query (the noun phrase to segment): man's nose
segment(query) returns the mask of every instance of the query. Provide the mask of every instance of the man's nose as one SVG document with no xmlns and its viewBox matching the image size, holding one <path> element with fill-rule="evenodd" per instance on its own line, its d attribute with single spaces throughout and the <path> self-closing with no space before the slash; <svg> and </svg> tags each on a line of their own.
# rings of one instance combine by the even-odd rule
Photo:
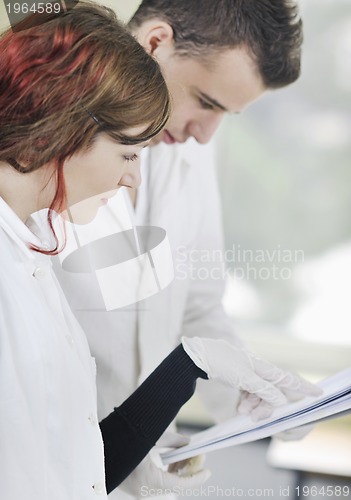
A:
<svg viewBox="0 0 351 500">
<path fill-rule="evenodd" d="M 188 133 L 200 144 L 205 144 L 209 142 L 219 125 L 223 117 L 224 113 L 212 113 L 212 115 L 204 118 L 200 118 L 191 122 L 188 127 Z"/>
</svg>

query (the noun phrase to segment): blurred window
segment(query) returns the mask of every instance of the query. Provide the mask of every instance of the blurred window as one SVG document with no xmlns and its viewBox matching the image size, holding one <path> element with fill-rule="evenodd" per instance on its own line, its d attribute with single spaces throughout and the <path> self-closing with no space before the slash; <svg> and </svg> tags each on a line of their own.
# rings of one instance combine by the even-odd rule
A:
<svg viewBox="0 0 351 500">
<path fill-rule="evenodd" d="M 285 332 L 304 341 L 343 345 L 351 345 L 351 50 L 351 0 L 302 0 L 300 4 L 304 21 L 305 41 L 304 40 L 302 75 L 298 82 L 287 88 L 269 93 L 240 116 L 227 116 L 216 137 L 220 187 L 222 194 L 228 264 L 232 271 L 233 279 L 229 282 L 225 302 L 226 308 L 242 327 L 261 330 L 268 327 L 277 332 Z"/>
</svg>

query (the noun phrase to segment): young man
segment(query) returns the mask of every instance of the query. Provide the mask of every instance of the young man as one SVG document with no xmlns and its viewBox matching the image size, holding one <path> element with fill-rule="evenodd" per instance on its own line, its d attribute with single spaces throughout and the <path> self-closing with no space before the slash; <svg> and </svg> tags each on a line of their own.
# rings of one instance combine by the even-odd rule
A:
<svg viewBox="0 0 351 500">
<path fill-rule="evenodd" d="M 267 90 L 283 87 L 295 81 L 299 77 L 302 33 L 296 5 L 290 0 L 144 0 L 129 24 L 130 30 L 147 51 L 153 54 L 161 66 L 173 99 L 173 111 L 169 123 L 146 154 L 142 165 L 143 183 L 138 192 L 131 190 L 135 225 L 162 227 L 167 231 L 172 251 L 175 273 L 175 280 L 161 292 L 131 306 L 108 312 L 84 310 L 76 304 L 76 314 L 87 334 L 91 349 L 97 363 L 98 399 L 101 419 L 129 395 L 179 342 L 183 335 L 227 340 L 238 345 L 242 345 L 222 307 L 224 280 L 220 278 L 222 265 L 213 259 L 200 259 L 201 251 L 213 256 L 223 249 L 222 225 L 217 181 L 213 164 L 198 147 L 195 159 L 182 144 L 192 137 L 200 144 L 207 144 L 226 113 L 240 113 Z M 198 391 L 214 418 L 219 421 L 234 414 L 236 405 L 233 392 L 210 382 L 205 388 L 199 384 Z M 75 285 L 66 272 L 61 281 L 73 304 L 78 300 Z M 260 401 L 252 395 L 241 407 L 252 410 Z M 81 289 L 79 293 L 91 297 L 93 291 Z M 268 408 L 260 404 L 261 417 Z M 119 492 L 113 492 L 113 498 L 117 498 Z M 141 475 L 146 483 L 148 475 Z M 135 178 L 139 175 L 136 165 Z"/>
</svg>

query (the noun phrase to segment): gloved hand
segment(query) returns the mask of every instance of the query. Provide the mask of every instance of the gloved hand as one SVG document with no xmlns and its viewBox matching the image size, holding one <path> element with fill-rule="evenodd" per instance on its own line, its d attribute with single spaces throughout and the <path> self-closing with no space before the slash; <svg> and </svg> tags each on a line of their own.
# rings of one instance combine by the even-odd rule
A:
<svg viewBox="0 0 351 500">
<path fill-rule="evenodd" d="M 302 426 L 291 429 L 286 431 L 280 432 L 272 436 L 274 439 L 278 439 L 282 441 L 297 441 L 303 439 L 308 433 L 312 431 L 315 426 L 315 424 L 307 424 Z"/>
<path fill-rule="evenodd" d="M 168 492 L 175 490 L 197 488 L 209 478 L 211 474 L 208 469 L 203 469 L 204 459 L 203 455 L 172 464 L 168 467 L 168 471 L 161 468 L 161 460 L 158 454 L 158 450 L 167 447 L 178 447 L 183 446 L 189 443 L 189 438 L 179 434 L 165 432 L 156 445 L 146 457 L 126 479 L 119 486 L 122 490 L 131 495 L 139 497 L 155 496 L 160 494 L 160 490 L 168 490 Z"/>
<path fill-rule="evenodd" d="M 273 407 L 283 405 L 289 400 L 296 400 L 307 395 L 316 396 L 322 394 L 322 390 L 317 386 L 292 373 L 284 371 L 265 360 L 255 355 L 245 348 L 239 348 L 223 340 L 182 337 L 183 348 L 196 365 L 208 374 L 209 380 L 214 380 L 241 390 L 243 394 L 238 407 L 239 413 L 250 414 L 253 420 L 257 420 L 268 417 L 272 413 Z"/>
</svg>

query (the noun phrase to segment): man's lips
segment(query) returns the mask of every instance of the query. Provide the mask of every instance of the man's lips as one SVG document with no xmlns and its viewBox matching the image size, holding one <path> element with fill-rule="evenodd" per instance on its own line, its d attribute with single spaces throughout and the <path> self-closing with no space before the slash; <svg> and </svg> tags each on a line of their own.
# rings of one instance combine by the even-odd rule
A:
<svg viewBox="0 0 351 500">
<path fill-rule="evenodd" d="M 163 141 L 167 144 L 176 144 L 174 143 L 179 142 L 166 130 L 164 130 L 163 135 Z"/>
</svg>

